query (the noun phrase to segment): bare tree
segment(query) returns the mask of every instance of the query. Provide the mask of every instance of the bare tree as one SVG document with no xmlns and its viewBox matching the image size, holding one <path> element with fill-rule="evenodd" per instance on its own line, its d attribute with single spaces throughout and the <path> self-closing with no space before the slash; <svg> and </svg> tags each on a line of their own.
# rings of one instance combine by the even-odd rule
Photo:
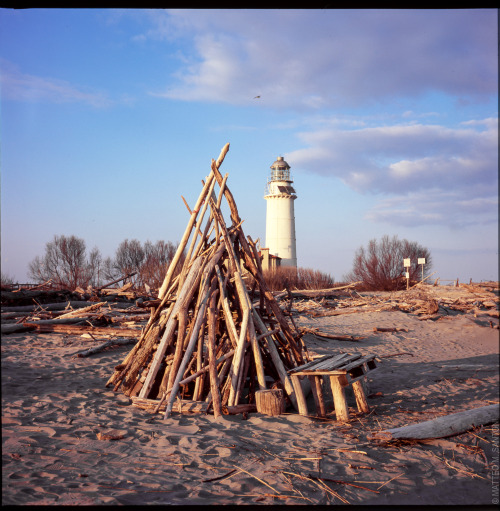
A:
<svg viewBox="0 0 500 511">
<path fill-rule="evenodd" d="M 101 280 L 107 281 L 112 281 L 120 277 L 123 274 L 119 274 L 119 270 L 117 270 L 115 266 L 114 261 L 111 257 L 107 257 L 107 258 L 103 260 L 101 266 L 100 270 L 101 276 Z"/>
<path fill-rule="evenodd" d="M 159 288 L 163 282 L 168 266 L 174 258 L 178 246 L 169 241 L 159 240 L 154 244 L 148 240 L 144 245 L 144 259 L 140 271 L 140 280 L 143 285 L 147 284 L 151 288 Z M 181 263 L 178 268 L 182 267 Z"/>
<path fill-rule="evenodd" d="M 8 274 L 3 272 L 1 272 L 1 285 L 4 286 L 9 286 L 13 284 L 14 284 L 14 278 Z"/>
<path fill-rule="evenodd" d="M 100 252 L 98 248 L 94 247 L 89 255 L 88 262 L 88 279 L 90 284 L 94 287 L 98 287 L 102 282 L 102 276 L 101 272 L 102 262 L 102 257 Z"/>
<path fill-rule="evenodd" d="M 42 257 L 38 256 L 29 264 L 28 277 L 38 283 L 41 283 L 51 279 L 53 284 L 58 287 L 73 289 L 78 286 L 87 287 L 95 275 L 98 263 L 101 258 L 98 248 L 94 248 L 89 259 L 87 259 L 85 241 L 74 236 L 55 235 L 53 241 L 46 243 L 45 255 Z"/>
<path fill-rule="evenodd" d="M 116 252 L 114 262 L 114 269 L 118 272 L 118 276 L 123 275 L 127 275 L 136 271 L 139 274 L 145 255 L 144 249 L 142 247 L 141 242 L 135 239 L 131 240 L 125 239 L 119 246 Z M 140 286 L 140 279 L 139 275 L 129 278 L 133 283 Z"/>
<path fill-rule="evenodd" d="M 405 271 L 409 271 L 411 281 L 420 280 L 421 276 L 421 268 L 418 264 L 418 258 L 425 258 L 424 277 L 429 274 L 432 262 L 429 250 L 415 242 L 411 242 L 405 239 L 401 241 L 396 235 L 392 238 L 386 235 L 379 241 L 373 239 L 369 241 L 367 248 L 361 247 L 356 251 L 352 270 L 345 278 L 350 281 L 362 281 L 368 289 L 379 290 L 394 290 L 406 286 Z M 410 259 L 411 266 L 406 270 L 404 266 L 404 259 Z"/>
</svg>

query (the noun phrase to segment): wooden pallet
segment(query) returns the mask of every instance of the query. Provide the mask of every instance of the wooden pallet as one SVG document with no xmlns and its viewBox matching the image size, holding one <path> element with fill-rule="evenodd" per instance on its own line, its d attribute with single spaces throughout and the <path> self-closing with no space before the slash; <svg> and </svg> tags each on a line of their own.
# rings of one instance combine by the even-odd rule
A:
<svg viewBox="0 0 500 511">
<path fill-rule="evenodd" d="M 316 407 L 316 414 L 320 417 L 326 416 L 326 410 L 324 402 L 322 382 L 325 375 L 329 376 L 337 420 L 342 421 L 349 421 L 349 413 L 345 393 L 345 387 L 352 385 L 358 408 L 362 413 L 368 413 L 369 409 L 361 379 L 371 372 L 377 369 L 374 355 L 363 356 L 359 354 L 354 355 L 346 354 L 337 354 L 323 357 L 288 371 L 296 394 L 299 413 L 308 416 L 308 411 L 306 401 L 300 380 L 305 377 L 309 377 Z"/>
</svg>

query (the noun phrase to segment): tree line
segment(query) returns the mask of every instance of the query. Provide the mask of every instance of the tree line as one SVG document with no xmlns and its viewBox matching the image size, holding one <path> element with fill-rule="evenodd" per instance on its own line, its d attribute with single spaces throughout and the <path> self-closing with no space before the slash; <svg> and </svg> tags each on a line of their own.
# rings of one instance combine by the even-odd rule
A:
<svg viewBox="0 0 500 511">
<path fill-rule="evenodd" d="M 157 289 L 161 286 L 168 266 L 177 252 L 178 245 L 168 241 L 159 240 L 155 244 L 148 240 L 144 244 L 135 239 L 122 241 L 115 252 L 115 256 L 103 258 L 97 246 L 88 252 L 84 240 L 75 236 L 56 236 L 46 244 L 44 255 L 35 257 L 28 267 L 28 278 L 37 283 L 51 282 L 54 287 L 74 289 L 78 287 L 85 288 L 89 286 L 97 288 L 107 283 L 132 274 L 128 279 L 136 289 Z M 352 270 L 342 278 L 346 282 L 361 282 L 364 290 L 389 290 L 404 289 L 406 285 L 405 271 L 409 272 L 410 281 L 416 282 L 422 279 L 422 268 L 418 263 L 418 258 L 425 258 L 426 262 L 423 274 L 424 278 L 429 275 L 432 264 L 430 251 L 416 242 L 400 239 L 396 236 L 390 237 L 386 235 L 379 240 L 371 239 L 366 247 L 361 247 L 355 252 Z M 283 289 L 285 281 L 295 289 L 318 289 L 332 287 L 336 281 L 330 275 L 317 270 L 298 268 L 292 272 L 284 268 L 276 272 L 265 272 L 265 277 L 272 290 Z M 403 267 L 403 259 L 410 259 L 410 268 Z"/>
<path fill-rule="evenodd" d="M 122 241 L 116 250 L 114 257 L 103 257 L 96 246 L 88 253 L 84 239 L 73 236 L 56 235 L 53 240 L 46 244 L 44 255 L 35 257 L 28 265 L 28 278 L 37 283 L 43 283 L 49 281 L 55 287 L 74 289 L 78 287 L 86 288 L 90 286 L 97 288 L 108 282 L 133 274 L 127 280 L 133 284 L 136 289 L 144 289 L 146 285 L 152 288 L 159 288 L 164 278 L 166 268 L 173 258 L 177 250 L 178 245 L 168 241 L 159 240 L 155 243 L 148 240 L 143 244 L 135 239 Z"/>
</svg>

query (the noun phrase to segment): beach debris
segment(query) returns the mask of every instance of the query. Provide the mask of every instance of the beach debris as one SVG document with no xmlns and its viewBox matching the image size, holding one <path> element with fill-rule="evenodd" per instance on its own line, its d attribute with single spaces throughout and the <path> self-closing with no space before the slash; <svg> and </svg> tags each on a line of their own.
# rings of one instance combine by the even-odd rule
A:
<svg viewBox="0 0 500 511">
<path fill-rule="evenodd" d="M 373 330 L 375 332 L 408 332 L 408 328 L 388 327 L 387 328 L 383 327 L 374 327 Z"/>
<path fill-rule="evenodd" d="M 302 327 L 300 330 L 302 334 L 309 334 L 315 337 L 320 340 L 326 340 L 330 339 L 335 340 L 353 342 L 357 342 L 362 340 L 366 338 L 366 336 L 358 336 L 348 335 L 332 334 L 322 331 L 317 328 Z"/>
<path fill-rule="evenodd" d="M 112 339 L 105 342 L 95 347 L 86 349 L 82 351 L 78 352 L 72 355 L 80 358 L 87 357 L 104 351 L 112 346 L 120 345 L 124 345 L 135 344 L 136 341 L 135 338 L 129 338 L 127 339 Z"/>
<path fill-rule="evenodd" d="M 393 292 L 367 292 L 362 294 L 355 290 L 356 283 L 352 286 L 341 286 L 327 290 L 318 290 L 316 295 L 309 291 L 291 291 L 297 298 L 306 295 L 307 299 L 296 299 L 290 309 L 292 315 L 305 314 L 312 317 L 318 317 L 337 316 L 349 314 L 399 311 L 416 316 L 420 320 L 438 320 L 444 317 L 465 314 L 471 318 L 485 319 L 489 327 L 498 328 L 499 312 L 499 283 L 489 282 L 471 285 L 461 284 L 457 286 L 434 286 L 424 283 L 419 283 L 409 290 L 405 290 Z M 287 298 L 287 291 L 276 293 L 278 299 Z M 376 328 L 380 332 L 388 330 Z"/>
<path fill-rule="evenodd" d="M 158 293 L 159 303 L 152 307 L 150 317 L 136 344 L 107 382 L 108 386 L 132 398 L 134 404 L 156 401 L 153 411 L 158 412 L 165 406 L 165 418 L 169 417 L 178 398 L 207 405 L 216 417 L 240 404 L 256 405 L 256 392 L 270 389 L 275 382 L 283 389 L 285 399 L 297 408 L 296 393 L 287 371 L 310 360 L 299 332 L 293 330 L 265 281 L 256 245 L 243 231 L 235 200 L 227 185 L 227 173 L 223 178 L 219 169 L 229 148 L 227 143 L 216 162 L 212 159 L 211 170 L 203 185 L 197 202 L 191 211 L 187 227 Z M 227 227 L 222 210 L 223 198 L 228 205 L 232 224 Z M 181 272 L 173 276 L 179 265 Z M 209 217 L 203 225 L 206 212 Z M 215 185 L 220 188 L 216 196 Z"/>
<path fill-rule="evenodd" d="M 370 439 L 387 441 L 398 440 L 418 440 L 448 437 L 458 435 L 476 427 L 493 423 L 498 422 L 500 413 L 499 404 L 490 405 L 443 416 L 427 421 L 406 426 L 373 433 Z"/>
<path fill-rule="evenodd" d="M 124 438 L 125 438 L 125 433 L 117 430 L 106 430 L 108 431 L 101 432 L 97 432 L 96 436 L 98 440 L 105 441 L 111 441 L 120 440 Z"/>
</svg>

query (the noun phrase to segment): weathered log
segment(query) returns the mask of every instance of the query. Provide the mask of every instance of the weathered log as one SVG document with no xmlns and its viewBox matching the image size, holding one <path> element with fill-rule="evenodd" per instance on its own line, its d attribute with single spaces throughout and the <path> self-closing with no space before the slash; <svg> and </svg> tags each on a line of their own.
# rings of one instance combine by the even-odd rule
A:
<svg viewBox="0 0 500 511">
<path fill-rule="evenodd" d="M 309 334 L 314 336 L 322 340 L 322 338 L 327 339 L 343 341 L 356 342 L 360 341 L 366 338 L 366 336 L 357 336 L 349 335 L 331 334 L 322 332 L 318 332 L 316 329 L 306 328 L 301 328 L 302 334 Z"/>
<path fill-rule="evenodd" d="M 267 389 L 265 390 L 260 390 L 255 392 L 256 407 L 258 412 L 266 415 L 275 416 L 282 415 L 285 411 L 285 403 L 282 389 Z"/>
<path fill-rule="evenodd" d="M 131 277 L 135 275 L 136 275 L 137 272 L 132 272 L 132 273 L 125 275 L 124 275 L 119 278 L 107 283 L 102 286 L 96 288 L 96 290 L 103 290 L 108 287 L 114 284 Z"/>
<path fill-rule="evenodd" d="M 242 413 L 253 413 L 257 411 L 257 406 L 254 404 L 237 404 L 239 405 L 227 406 L 223 406 L 222 409 L 222 413 L 225 415 L 234 415 Z"/>
<path fill-rule="evenodd" d="M 476 427 L 493 423 L 499 421 L 499 404 L 493 404 L 440 417 L 424 422 L 378 432 L 371 435 L 370 439 L 375 440 L 384 440 L 388 441 L 398 439 L 411 439 L 418 440 L 434 438 L 442 438 L 457 435 Z"/>
<path fill-rule="evenodd" d="M 209 404 L 203 401 L 177 400 L 172 404 L 172 411 L 180 413 L 194 413 L 207 412 Z M 160 402 L 161 401 L 155 399 L 151 399 L 136 397 L 131 397 L 132 405 L 154 414 Z M 159 412 L 165 412 L 167 404 L 166 401 L 159 406 Z"/>
<path fill-rule="evenodd" d="M 303 296 L 311 298 L 317 298 L 330 296 L 334 296 L 336 291 L 354 288 L 357 284 L 361 283 L 361 281 L 342 286 L 325 289 L 311 290 L 291 290 L 290 293 L 294 298 L 297 297 Z M 276 299 L 278 300 L 288 295 L 288 291 L 282 291 L 275 293 L 273 293 Z"/>
<path fill-rule="evenodd" d="M 109 340 L 104 343 L 92 348 L 78 352 L 73 355 L 79 358 L 86 357 L 99 353 L 105 350 L 110 346 L 115 345 L 126 345 L 135 343 L 135 339 L 125 338 L 127 339 L 115 339 Z"/>
<path fill-rule="evenodd" d="M 70 325 L 74 324 L 83 323 L 88 319 L 90 319 L 90 316 L 83 317 L 69 317 L 59 318 L 40 320 L 33 320 L 29 319 L 25 322 L 31 323 L 35 323 L 38 325 Z"/>
<path fill-rule="evenodd" d="M 138 339 L 140 334 L 140 330 L 120 328 L 93 327 L 89 326 L 58 324 L 38 324 L 41 322 L 24 322 L 23 326 L 33 327 L 41 333 L 54 332 L 58 332 L 70 334 L 79 335 L 86 333 L 90 333 L 95 335 L 104 336 L 125 337 Z"/>
<path fill-rule="evenodd" d="M 2 306 L 1 308 L 3 312 L 28 312 L 26 313 L 37 311 L 59 311 L 64 310 L 68 308 L 80 308 L 95 304 L 94 302 L 84 301 L 76 301 L 72 300 L 74 301 L 69 301 L 36 305 L 14 306 Z"/>
<path fill-rule="evenodd" d="M 32 331 L 36 329 L 36 327 L 24 324 L 1 324 L 1 334 L 3 335 L 7 335 L 15 333 L 20 333 L 25 332 Z"/>
<path fill-rule="evenodd" d="M 382 327 L 374 327 L 373 330 L 375 332 L 408 332 L 408 330 L 407 328 L 387 327 L 388 328 Z"/>
</svg>

